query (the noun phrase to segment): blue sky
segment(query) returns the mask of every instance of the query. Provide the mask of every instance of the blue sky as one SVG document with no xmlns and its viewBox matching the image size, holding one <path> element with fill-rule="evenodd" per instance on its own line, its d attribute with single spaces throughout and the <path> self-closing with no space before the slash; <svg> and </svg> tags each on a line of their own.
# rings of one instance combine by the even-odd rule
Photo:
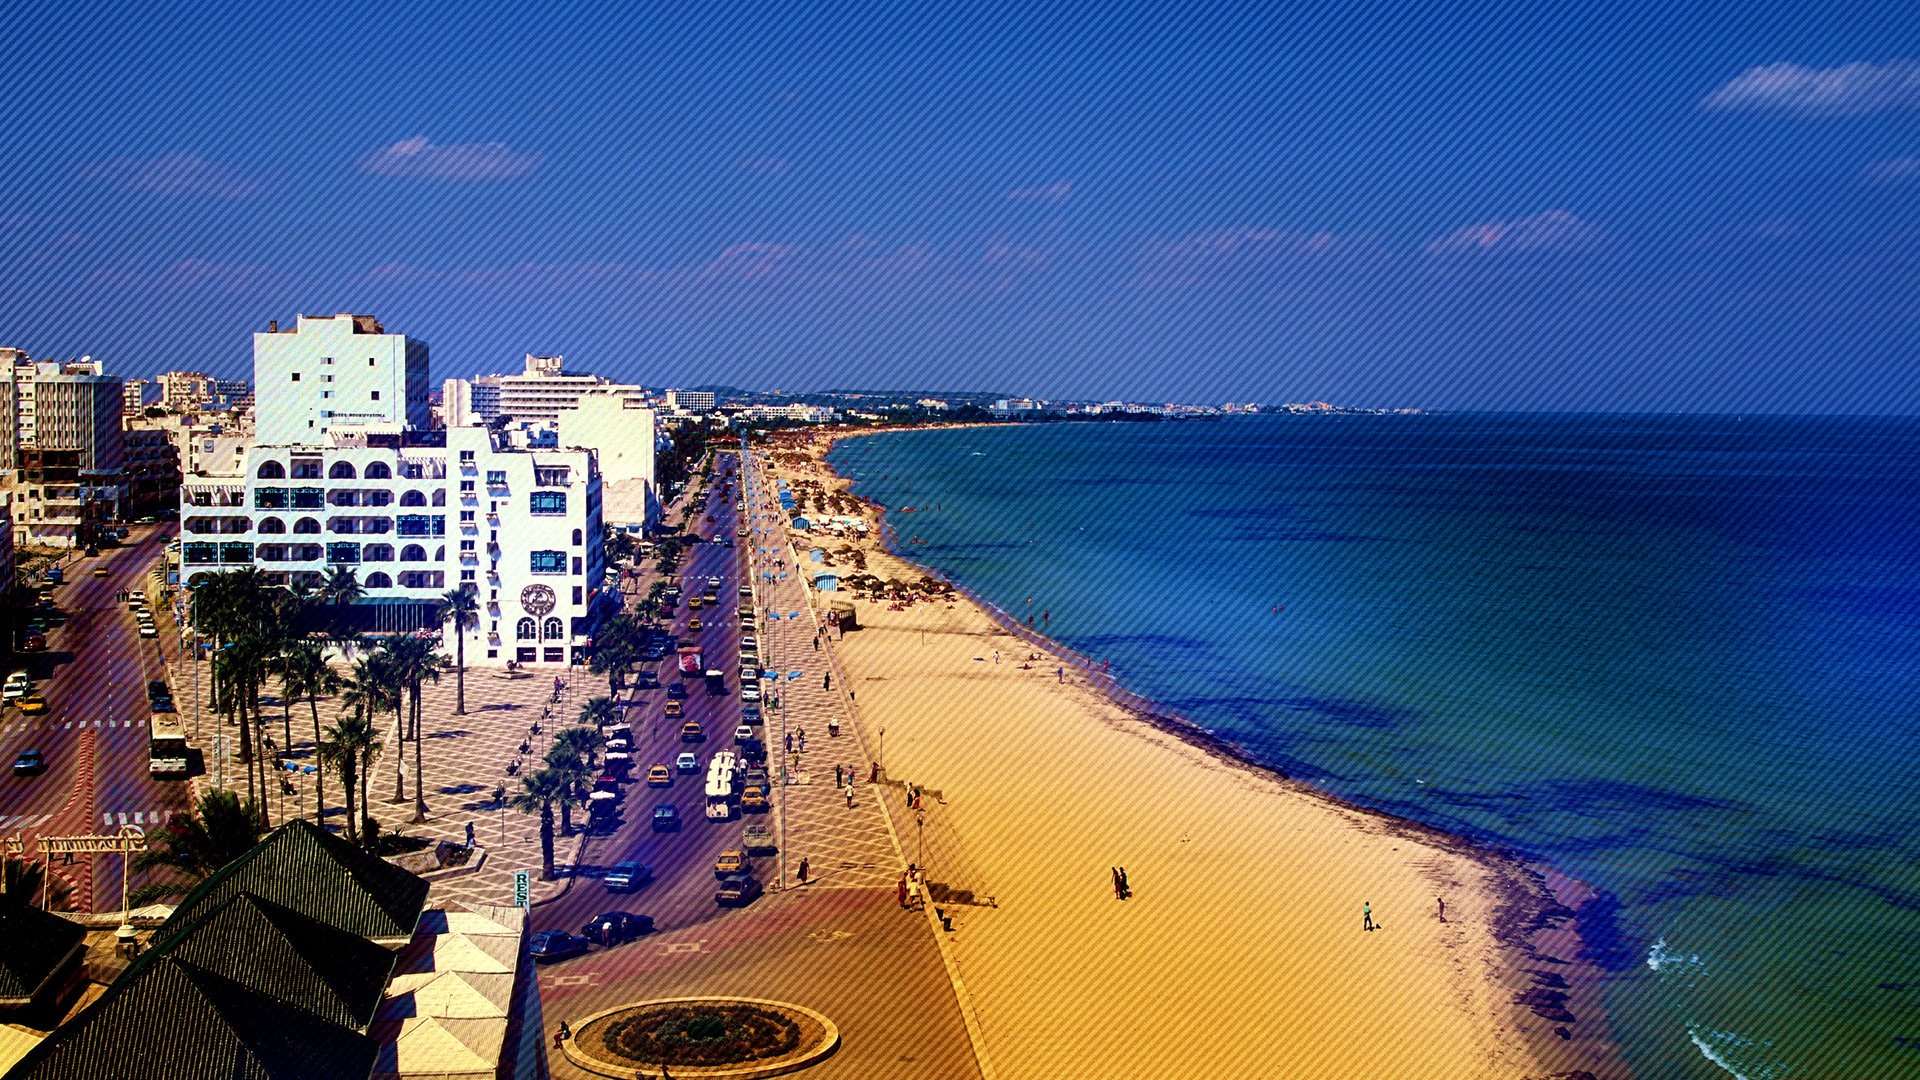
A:
<svg viewBox="0 0 1920 1080">
<path fill-rule="evenodd" d="M 516 369 L 523 352 L 564 353 L 573 365 L 648 384 L 976 389 L 1048 396 L 1200 401 L 1312 399 L 1436 408 L 1920 412 L 1920 17 L 1910 3 L 1792 9 L 1762 5 L 1409 5 L 1385 15 L 1374 5 L 907 5 L 755 6 L 369 5 L 272 11 L 250 5 L 11 5 L 5 20 L 10 71 L 0 121 L 9 161 L 0 185 L 0 342 L 49 358 L 90 353 L 130 376 L 178 367 L 248 373 L 251 332 L 299 313 L 365 312 L 432 344 L 436 376 Z"/>
</svg>

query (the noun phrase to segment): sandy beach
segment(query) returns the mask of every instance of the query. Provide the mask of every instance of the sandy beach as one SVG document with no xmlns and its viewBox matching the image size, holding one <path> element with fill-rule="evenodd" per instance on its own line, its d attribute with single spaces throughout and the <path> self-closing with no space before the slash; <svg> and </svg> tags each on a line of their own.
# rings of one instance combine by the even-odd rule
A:
<svg viewBox="0 0 1920 1080">
<path fill-rule="evenodd" d="M 958 598 L 901 605 L 857 600 L 861 629 L 833 643 L 869 739 L 879 731 L 887 776 L 938 792 L 931 877 L 993 897 L 997 906 L 957 905 L 951 943 L 998 1075 L 1006 1080 L 1047 1077 L 1624 1077 L 1564 926 L 1567 913 L 1531 868 L 1430 829 L 1362 809 L 1238 759 L 1116 700 L 1066 662 L 1035 650 L 974 603 Z M 843 575 L 855 546 L 873 576 L 917 581 L 922 570 L 881 550 L 877 530 L 865 540 L 823 540 Z M 775 472 L 834 490 L 847 486 L 818 461 L 830 439 L 786 443 Z M 1116 899 L 1112 868 L 1125 867 L 1132 897 Z M 1379 929 L 1362 929 L 1365 904 Z"/>
</svg>

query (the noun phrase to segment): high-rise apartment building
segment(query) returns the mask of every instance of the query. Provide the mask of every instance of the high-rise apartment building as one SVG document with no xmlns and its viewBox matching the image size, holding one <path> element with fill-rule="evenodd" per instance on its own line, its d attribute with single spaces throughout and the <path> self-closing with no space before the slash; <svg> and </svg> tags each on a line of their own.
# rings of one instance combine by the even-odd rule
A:
<svg viewBox="0 0 1920 1080">
<path fill-rule="evenodd" d="M 561 411 L 575 407 L 584 394 L 613 394 L 639 408 L 649 404 L 648 393 L 640 386 L 616 384 L 602 377 L 565 370 L 562 356 L 544 357 L 527 354 L 520 374 L 480 376 L 472 381 L 472 409 L 485 423 L 504 416 L 516 423 L 548 424 L 557 420 Z"/>
<path fill-rule="evenodd" d="M 258 445 L 330 445 L 329 432 L 335 428 L 374 425 L 397 425 L 425 430 L 429 425 L 428 347 L 425 342 L 386 332 L 372 316 L 341 314 L 333 316 L 299 316 L 294 329 L 282 331 L 274 323 L 267 332 L 254 334 L 255 437 Z"/>
<path fill-rule="evenodd" d="M 125 493 L 122 471 L 124 464 L 123 412 L 126 398 L 122 380 L 106 375 L 99 361 L 35 362 L 19 349 L 0 350 L 0 434 L 6 471 L 0 480 L 11 508 L 15 543 L 70 547 L 90 542 L 100 524 L 118 518 Z"/>
</svg>

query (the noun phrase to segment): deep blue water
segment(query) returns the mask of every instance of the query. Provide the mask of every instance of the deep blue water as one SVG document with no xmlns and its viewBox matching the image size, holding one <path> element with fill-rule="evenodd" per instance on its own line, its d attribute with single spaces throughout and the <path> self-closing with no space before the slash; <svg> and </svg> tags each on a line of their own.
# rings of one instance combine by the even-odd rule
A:
<svg viewBox="0 0 1920 1080">
<path fill-rule="evenodd" d="M 1446 829 L 1512 846 L 1594 885 L 1618 904 L 1594 923 L 1593 956 L 1611 970 L 1606 1002 L 1622 1046 L 1641 1078 L 1917 1077 L 1920 1073 L 1920 420 L 1888 419 L 1467 415 L 1388 417 L 1269 417 L 1224 423 L 1061 425 L 894 434 L 841 442 L 829 460 L 887 508 L 937 508 L 889 517 L 910 553 L 1015 614 L 1033 613 L 1060 641 L 1110 663 L 1126 685 L 1341 795 Z"/>
</svg>

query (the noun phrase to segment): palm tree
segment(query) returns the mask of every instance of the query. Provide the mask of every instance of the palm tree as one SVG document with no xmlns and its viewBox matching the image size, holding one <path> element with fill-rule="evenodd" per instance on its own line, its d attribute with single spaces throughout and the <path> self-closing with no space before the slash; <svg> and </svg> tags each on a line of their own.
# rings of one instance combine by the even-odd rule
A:
<svg viewBox="0 0 1920 1080">
<path fill-rule="evenodd" d="M 613 698 L 605 696 L 595 696 L 585 703 L 579 717 L 580 723 L 596 728 L 617 724 L 622 720 L 624 711 L 620 704 Z"/>
<path fill-rule="evenodd" d="M 363 750 L 356 759 L 361 812 L 365 817 L 368 804 L 368 780 L 372 765 L 382 749 L 374 718 L 388 709 L 391 695 L 385 673 L 376 656 L 364 656 L 355 662 L 352 675 L 345 681 L 340 697 L 342 706 L 347 709 L 367 728 L 366 740 L 358 740 L 363 748 L 371 746 L 371 752 Z"/>
<path fill-rule="evenodd" d="M 327 729 L 320 751 L 322 759 L 335 770 L 341 778 L 347 810 L 347 831 L 349 840 L 358 844 L 360 816 L 356 811 L 365 805 L 365 767 L 379 753 L 381 746 L 376 730 L 359 711 L 344 713 L 335 724 Z M 360 786 L 356 793 L 356 778 Z"/>
<path fill-rule="evenodd" d="M 356 638 L 346 616 L 346 609 L 365 594 L 353 567 L 337 564 L 331 567 L 322 582 L 319 593 L 331 610 L 329 637 L 344 647 L 349 646 Z"/>
<path fill-rule="evenodd" d="M 577 801 L 584 802 L 590 789 L 590 773 L 578 754 L 556 740 L 544 758 L 547 769 L 565 779 L 568 797 L 560 802 L 562 821 L 562 836 L 572 833 L 571 818 L 571 805 Z"/>
<path fill-rule="evenodd" d="M 323 742 L 317 707 L 317 698 L 338 692 L 341 681 L 326 662 L 323 648 L 316 642 L 301 641 L 292 644 L 283 652 L 280 673 L 283 699 L 290 700 L 295 697 L 304 697 L 309 705 L 312 720 L 316 761 L 323 766 L 328 763 L 321 749 Z M 316 822 L 324 826 L 324 767 L 315 772 L 316 794 Z"/>
<path fill-rule="evenodd" d="M 576 726 L 561 730 L 553 735 L 553 747 L 566 749 L 585 761 L 585 767 L 590 773 L 597 766 L 599 753 L 602 747 L 602 738 L 595 727 Z M 590 702 L 582 717 L 583 721 L 587 718 L 586 714 L 594 709 Z M 597 698 L 593 701 L 611 703 L 607 698 Z"/>
<path fill-rule="evenodd" d="M 465 633 L 479 624 L 479 605 L 475 588 L 464 586 L 458 589 L 450 590 L 443 595 L 440 605 L 440 616 L 444 622 L 452 622 L 456 648 L 456 702 L 455 715 L 465 715 L 464 696 L 464 641 Z"/>
<path fill-rule="evenodd" d="M 422 749 L 422 695 L 424 682 L 438 682 L 446 661 L 432 641 L 420 637 L 406 636 L 387 639 L 383 644 L 379 655 L 383 656 L 397 695 L 403 695 L 407 706 L 407 724 L 414 744 L 415 816 L 413 820 L 417 823 L 427 820 L 428 809 L 424 800 Z"/>
<path fill-rule="evenodd" d="M 203 795 L 194 813 L 174 814 L 164 829 L 148 836 L 150 846 L 134 854 L 127 872 L 133 873 L 162 868 L 184 874 L 186 878 L 151 882 L 129 894 L 129 906 L 139 906 L 182 895 L 252 848 L 266 832 L 260 810 L 250 801 L 243 804 L 234 792 L 217 788 Z"/>
<path fill-rule="evenodd" d="M 513 808 L 525 813 L 539 813 L 543 880 L 552 880 L 554 876 L 554 854 L 553 805 L 558 800 L 564 808 L 573 791 L 569 778 L 550 769 L 543 769 L 522 778 L 522 791 L 511 796 L 509 802 Z"/>
</svg>

